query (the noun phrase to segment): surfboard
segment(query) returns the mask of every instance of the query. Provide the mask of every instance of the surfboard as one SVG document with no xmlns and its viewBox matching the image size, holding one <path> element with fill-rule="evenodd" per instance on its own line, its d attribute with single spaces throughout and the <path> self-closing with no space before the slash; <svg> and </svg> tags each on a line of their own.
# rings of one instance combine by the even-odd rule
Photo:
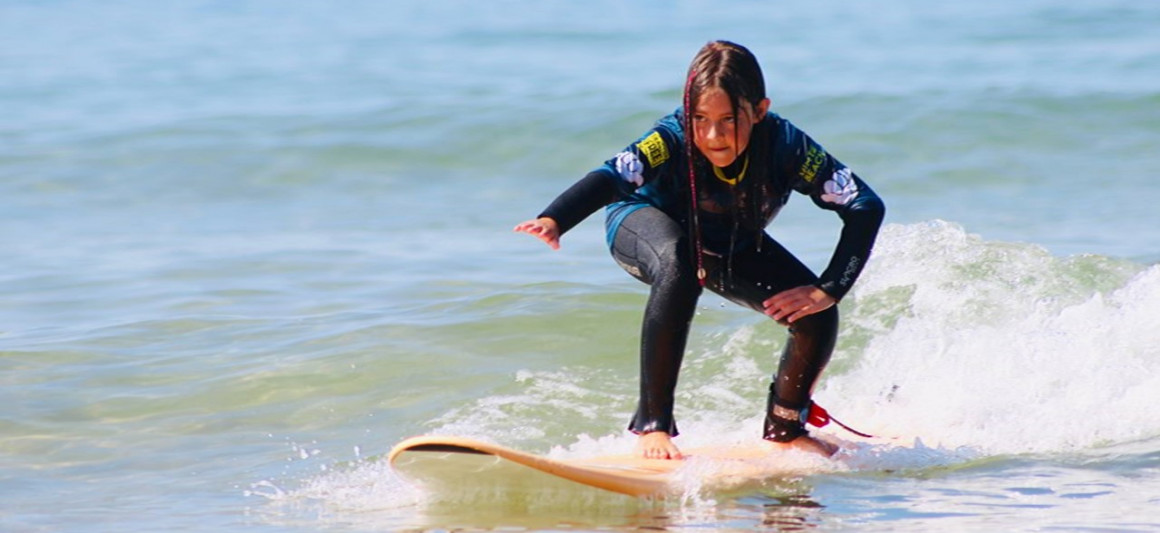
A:
<svg viewBox="0 0 1160 533">
<path fill-rule="evenodd" d="M 761 444 L 698 448 L 685 451 L 683 460 L 646 459 L 627 454 L 575 459 L 556 459 L 474 439 L 450 436 L 421 436 L 407 439 L 398 444 L 389 452 L 388 461 L 394 470 L 407 477 L 424 482 L 442 483 L 446 486 L 460 485 L 471 481 L 501 484 L 532 471 L 560 480 L 636 497 L 657 496 L 682 492 L 692 485 L 720 489 L 734 488 L 771 478 L 785 477 L 795 472 L 795 465 L 785 463 L 788 454 L 772 452 Z M 796 471 L 801 472 L 801 465 L 796 465 Z"/>
</svg>

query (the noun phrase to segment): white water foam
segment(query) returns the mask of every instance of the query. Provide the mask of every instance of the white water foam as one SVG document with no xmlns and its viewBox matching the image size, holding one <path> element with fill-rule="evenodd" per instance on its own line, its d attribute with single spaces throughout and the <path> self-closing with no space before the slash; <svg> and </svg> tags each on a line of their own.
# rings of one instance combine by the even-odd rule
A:
<svg viewBox="0 0 1160 533">
<path fill-rule="evenodd" d="M 938 446 L 975 448 L 986 454 L 1071 452 L 1160 434 L 1160 412 L 1153 407 L 1160 396 L 1160 332 L 1155 318 L 1160 310 L 1160 266 L 1143 267 L 1096 257 L 1054 258 L 1036 246 L 985 242 L 948 223 L 885 227 L 873 261 L 856 291 L 861 312 L 854 317 L 878 329 L 853 370 L 828 380 L 816 396 L 871 431 L 889 435 L 918 436 Z"/>
</svg>

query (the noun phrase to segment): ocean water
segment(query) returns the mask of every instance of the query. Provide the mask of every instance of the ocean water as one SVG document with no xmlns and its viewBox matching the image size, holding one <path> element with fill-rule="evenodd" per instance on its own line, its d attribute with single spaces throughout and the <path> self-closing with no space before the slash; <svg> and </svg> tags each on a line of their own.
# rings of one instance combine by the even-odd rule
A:
<svg viewBox="0 0 1160 533">
<path fill-rule="evenodd" d="M 337 531 L 498 530 L 1153 531 L 1160 529 L 1160 184 L 1160 3 L 1121 0 L 933 2 L 463 2 L 7 1 L 0 7 L 0 348 L 0 531 Z M 815 397 L 839 419 L 881 438 L 864 440 L 828 427 L 817 433 L 846 447 L 833 461 L 786 456 L 801 471 L 748 492 L 641 500 L 583 491 L 558 495 L 434 494 L 398 477 L 380 460 L 395 442 L 423 432 L 462 434 L 566 458 L 631 450 L 633 440 L 624 430 L 636 398 L 638 325 L 646 289 L 617 268 L 604 251 L 600 215 L 576 227 L 556 253 L 510 229 L 678 105 L 683 71 L 702 43 L 719 37 L 747 44 L 763 63 L 774 106 L 863 176 L 887 202 L 888 217 L 870 266 L 843 305 L 842 338 Z M 759 316 L 707 294 L 698 312 L 677 396 L 683 447 L 757 438 L 766 388 L 785 331 Z M 824 266 L 840 228 L 837 218 L 797 196 L 769 230 L 816 269 Z"/>
</svg>

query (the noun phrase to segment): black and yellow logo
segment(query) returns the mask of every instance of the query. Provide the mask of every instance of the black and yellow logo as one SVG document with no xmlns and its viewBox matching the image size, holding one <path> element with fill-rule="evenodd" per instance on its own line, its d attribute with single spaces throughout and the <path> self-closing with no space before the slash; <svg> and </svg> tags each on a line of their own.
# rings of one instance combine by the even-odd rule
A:
<svg viewBox="0 0 1160 533">
<path fill-rule="evenodd" d="M 826 153 L 820 146 L 811 143 L 807 150 L 803 164 L 799 172 L 800 177 L 808 183 L 812 183 L 816 177 L 819 170 L 825 159 Z"/>
<path fill-rule="evenodd" d="M 654 131 L 636 145 L 640 153 L 645 156 L 651 168 L 655 168 L 668 160 L 670 156 L 669 151 L 664 141 L 659 132 Z"/>
</svg>

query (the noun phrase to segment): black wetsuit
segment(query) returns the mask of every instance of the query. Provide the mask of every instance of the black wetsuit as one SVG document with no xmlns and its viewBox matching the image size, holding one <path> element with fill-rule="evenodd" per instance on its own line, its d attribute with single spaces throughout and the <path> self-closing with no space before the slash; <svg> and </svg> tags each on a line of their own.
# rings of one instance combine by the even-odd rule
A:
<svg viewBox="0 0 1160 533">
<path fill-rule="evenodd" d="M 629 429 L 639 434 L 656 431 L 678 434 L 673 415 L 673 398 L 690 324 L 702 287 L 697 275 L 698 264 L 706 270 L 705 286 L 735 303 L 763 311 L 762 301 L 782 291 L 805 285 L 815 285 L 839 301 L 849 290 L 866 263 L 884 215 L 884 205 L 878 196 L 856 175 L 788 121 L 771 112 L 755 126 L 746 152 L 724 173 L 697 171 L 699 247 L 690 236 L 690 191 L 680 110 L 661 119 L 642 137 L 564 192 L 540 215 L 555 219 L 562 235 L 600 207 L 607 206 L 607 238 L 614 260 L 634 277 L 652 286 L 642 325 L 640 400 Z M 763 437 L 785 443 L 807 433 L 800 414 L 809 407 L 812 388 L 834 349 L 838 325 L 837 306 L 795 321 L 771 388 Z M 818 207 L 836 212 L 844 223 L 832 260 L 819 278 L 763 230 L 795 191 L 810 196 Z M 694 155 L 699 169 L 708 165 L 702 156 Z"/>
</svg>

